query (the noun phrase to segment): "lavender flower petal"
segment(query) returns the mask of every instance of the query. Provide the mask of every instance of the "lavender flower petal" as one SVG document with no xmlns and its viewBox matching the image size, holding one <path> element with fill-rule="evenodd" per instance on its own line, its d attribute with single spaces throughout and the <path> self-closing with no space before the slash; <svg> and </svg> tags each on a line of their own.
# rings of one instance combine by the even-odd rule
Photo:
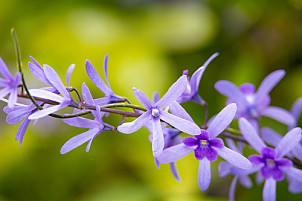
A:
<svg viewBox="0 0 302 201">
<path fill-rule="evenodd" d="M 24 136 L 30 122 L 30 120 L 26 118 L 20 125 L 16 134 L 15 138 L 16 142 L 18 139 L 21 146 L 22 145 L 23 139 Z"/>
<path fill-rule="evenodd" d="M 266 147 L 267 147 L 261 139 L 257 133 L 254 127 L 244 118 L 240 118 L 239 121 L 239 127 L 241 132 L 244 137 L 253 148 L 259 153 L 261 153 L 262 149 Z"/>
<path fill-rule="evenodd" d="M 256 93 L 256 95 L 255 99 L 256 103 L 258 103 L 262 102 L 264 98 L 268 95 L 274 86 L 284 77 L 285 73 L 285 71 L 283 70 L 278 70 L 276 71 L 275 71 L 270 74 L 263 80 Z"/>
<path fill-rule="evenodd" d="M 8 100 L 8 107 L 12 107 L 10 108 L 14 107 L 14 106 L 17 101 L 17 88 L 15 88 L 11 90 Z"/>
<path fill-rule="evenodd" d="M 184 91 L 186 87 L 187 81 L 187 76 L 183 75 L 172 85 L 166 93 L 159 101 L 155 103 L 155 106 L 159 108 L 157 109 L 163 109 L 168 106 L 180 96 Z"/>
<path fill-rule="evenodd" d="M 232 180 L 229 191 L 229 201 L 234 201 L 235 197 L 235 192 L 238 180 L 238 176 L 234 176 L 234 178 Z"/>
<path fill-rule="evenodd" d="M 184 119 L 185 119 L 194 123 L 193 119 L 190 116 L 185 110 L 178 102 L 174 101 L 169 105 L 169 108 L 172 114 Z"/>
<path fill-rule="evenodd" d="M 110 86 L 108 76 L 108 54 L 105 55 L 104 64 L 104 71 L 107 84 L 110 89 Z"/>
<path fill-rule="evenodd" d="M 240 184 L 246 188 L 251 188 L 253 185 L 251 179 L 250 180 L 249 176 L 245 175 L 241 175 L 239 178 Z"/>
<path fill-rule="evenodd" d="M 191 92 L 192 95 L 196 94 L 198 92 L 198 88 L 199 86 L 200 80 L 206 68 L 206 67 L 203 66 L 201 67 L 197 70 L 195 71 L 190 80 Z"/>
<path fill-rule="evenodd" d="M 86 70 L 88 76 L 91 80 L 104 94 L 109 96 L 109 95 L 113 93 L 112 91 L 104 82 L 100 77 L 95 69 L 92 65 L 87 59 L 85 64 Z"/>
<path fill-rule="evenodd" d="M 176 161 L 180 159 L 194 151 L 194 148 L 184 145 L 186 144 L 181 143 L 181 144 L 176 145 L 163 150 L 163 151 L 157 158 L 160 163 L 171 163 Z"/>
<path fill-rule="evenodd" d="M 288 167 L 290 168 L 287 168 L 284 172 L 289 176 L 300 182 L 302 182 L 302 170 L 292 167 Z"/>
<path fill-rule="evenodd" d="M 134 95 L 139 102 L 147 109 L 149 110 L 149 108 L 150 110 L 153 104 L 149 98 L 147 97 L 143 91 L 139 90 L 134 87 L 132 88 Z"/>
<path fill-rule="evenodd" d="M 150 117 L 150 111 L 147 111 L 139 117 L 134 121 L 132 122 L 124 123 L 121 125 L 117 127 L 117 130 L 122 133 L 127 134 L 133 133 L 134 132 L 141 128 L 147 121 Z"/>
<path fill-rule="evenodd" d="M 276 180 L 272 179 L 274 178 L 269 178 L 267 179 L 266 179 L 263 190 L 263 201 L 275 201 L 276 199 Z"/>
<path fill-rule="evenodd" d="M 30 62 L 29 61 L 28 65 L 31 72 L 37 79 L 46 84 L 50 86 L 53 86 L 49 81 L 46 76 L 45 73 L 42 68 L 38 67 L 37 65 L 33 64 Z"/>
<path fill-rule="evenodd" d="M 58 102 L 59 103 L 63 102 L 64 100 L 64 98 L 58 95 L 51 92 L 39 89 L 33 89 L 29 90 L 30 94 L 34 97 L 38 97 L 47 99 Z"/>
<path fill-rule="evenodd" d="M 271 107 L 268 107 L 262 111 L 262 115 L 265 116 L 269 117 L 287 125 L 290 126 L 294 125 L 296 121 L 295 120 L 294 118 L 289 112 L 282 108 L 270 106 Z"/>
<path fill-rule="evenodd" d="M 47 65 L 44 65 L 44 71 L 47 78 L 52 84 L 59 92 L 63 97 L 67 98 L 71 97 L 70 96 L 60 78 L 54 69 Z"/>
<path fill-rule="evenodd" d="M 68 87 L 69 85 L 69 83 L 71 75 L 75 67 L 75 64 L 71 64 L 68 69 L 67 72 L 66 77 L 66 81 Z"/>
<path fill-rule="evenodd" d="M 219 175 L 220 177 L 224 177 L 230 174 L 231 172 L 230 168 L 231 168 L 232 165 L 229 163 L 225 161 L 223 161 L 219 163 L 219 165 L 218 169 Z"/>
<path fill-rule="evenodd" d="M 159 156 L 162 152 L 164 147 L 164 139 L 162 127 L 159 118 L 152 118 L 153 135 L 152 146 L 153 153 L 154 157 L 155 157 Z"/>
<path fill-rule="evenodd" d="M 272 129 L 268 127 L 265 127 L 261 129 L 261 135 L 263 140 L 269 144 L 275 147 L 276 147 L 281 140 L 282 138 L 283 137 Z"/>
<path fill-rule="evenodd" d="M 99 131 L 98 127 L 87 131 L 72 138 L 67 141 L 62 147 L 60 151 L 61 154 L 64 154 L 72 150 L 86 142 L 94 137 Z"/>
<path fill-rule="evenodd" d="M 292 151 L 293 151 L 293 153 L 297 159 L 298 158 L 301 162 L 302 160 L 302 148 L 301 144 L 299 145 L 298 145 L 295 147 L 294 148 Z"/>
<path fill-rule="evenodd" d="M 13 81 L 14 79 L 12 75 L 8 69 L 6 65 L 0 56 L 0 72 L 3 76 L 4 77 L 9 80 Z"/>
<path fill-rule="evenodd" d="M 291 113 L 295 119 L 297 122 L 301 113 L 302 107 L 302 98 L 299 98 L 293 105 L 291 109 Z"/>
<path fill-rule="evenodd" d="M 213 148 L 218 152 L 218 154 L 219 156 L 223 158 L 230 163 L 237 167 L 244 169 L 248 169 L 252 168 L 252 165 L 249 160 L 240 154 L 226 147 L 218 149 Z"/>
<path fill-rule="evenodd" d="M 276 153 L 276 157 L 278 158 L 282 158 L 284 156 L 297 145 L 298 145 L 301 138 L 301 128 L 297 128 L 299 127 L 295 128 L 290 131 L 284 136 L 275 149 Z"/>
<path fill-rule="evenodd" d="M 210 161 L 205 158 L 204 158 L 199 162 L 198 177 L 198 181 L 200 189 L 203 191 L 207 190 L 209 186 L 211 178 L 211 165 Z"/>
<path fill-rule="evenodd" d="M 224 131 L 234 118 L 237 110 L 237 108 L 236 104 L 232 103 L 224 108 L 213 120 L 209 126 L 207 130 L 208 131 L 210 135 L 210 139 L 214 138 Z"/>
<path fill-rule="evenodd" d="M 80 117 L 76 117 L 72 118 L 68 118 L 64 119 L 61 120 L 71 126 L 86 128 L 94 128 L 100 125 L 99 124 L 97 121 L 93 120 Z"/>
<path fill-rule="evenodd" d="M 174 162 L 169 164 L 170 165 L 170 169 L 172 174 L 176 180 L 180 182 L 181 180 L 179 176 L 179 174 L 176 166 Z"/>
<path fill-rule="evenodd" d="M 215 89 L 222 94 L 235 101 L 239 104 L 242 105 L 247 105 L 247 104 L 246 100 L 244 96 L 237 86 L 235 85 L 231 82 L 224 80 L 222 80 L 215 83 Z"/>
<path fill-rule="evenodd" d="M 161 111 L 160 115 L 160 119 L 161 119 L 179 130 L 192 135 L 196 135 L 200 134 L 201 130 L 196 124 L 189 121 L 176 116 L 168 113 L 169 112 L 163 111 Z"/>
</svg>

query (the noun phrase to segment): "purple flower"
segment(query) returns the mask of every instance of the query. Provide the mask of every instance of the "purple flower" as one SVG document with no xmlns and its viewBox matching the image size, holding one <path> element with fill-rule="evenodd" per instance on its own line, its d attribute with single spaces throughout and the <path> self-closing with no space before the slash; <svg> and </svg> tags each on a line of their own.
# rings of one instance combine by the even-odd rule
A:
<svg viewBox="0 0 302 201">
<path fill-rule="evenodd" d="M 104 71 L 107 84 L 107 86 L 105 83 L 100 77 L 95 69 L 92 65 L 87 59 L 86 62 L 86 71 L 88 76 L 91 80 L 105 95 L 105 97 L 94 100 L 97 105 L 103 105 L 111 103 L 120 102 L 125 102 L 127 99 L 125 97 L 121 97 L 115 94 L 114 93 L 111 88 L 109 84 L 108 75 L 108 55 L 106 54 L 104 62 Z"/>
<path fill-rule="evenodd" d="M 158 158 L 159 162 L 164 163 L 169 163 L 174 162 L 179 159 L 185 156 L 194 151 L 196 159 L 200 161 L 199 163 L 198 180 L 199 186 L 202 191 L 207 190 L 210 183 L 211 175 L 211 167 L 210 162 L 215 161 L 219 155 L 226 160 L 237 167 L 244 169 L 248 169 L 251 168 L 251 163 L 245 157 L 238 153 L 224 146 L 224 144 L 222 140 L 216 137 L 226 129 L 233 119 L 236 113 L 236 104 L 230 104 L 223 109 L 213 120 L 210 124 L 207 130 L 201 130 L 201 134 L 194 137 L 196 138 L 188 137 L 184 138 L 183 143 L 166 149 L 163 152 Z"/>
<path fill-rule="evenodd" d="M 0 59 L 0 72 L 3 77 L 4 78 L 0 78 L 0 88 L 2 88 L 0 91 L 0 99 L 2 99 L 6 96 L 9 95 L 8 102 L 8 107 L 12 108 L 15 105 L 17 101 L 17 91 L 20 84 L 21 86 L 21 74 L 20 72 L 16 72 L 15 77 L 15 79 L 12 75 L 3 61 L 1 57 Z"/>
<path fill-rule="evenodd" d="M 263 192 L 263 201 L 271 201 L 276 200 L 276 181 L 280 181 L 284 179 L 284 173 L 292 177 L 298 177 L 302 182 L 302 171 L 294 168 L 292 163 L 289 159 L 283 158 L 294 147 L 298 144 L 301 138 L 301 128 L 294 128 L 287 133 L 278 144 L 275 149 L 266 146 L 257 133 L 254 127 L 244 118 L 239 118 L 239 127 L 242 133 L 242 134 L 249 144 L 251 146 L 262 155 L 253 155 L 248 158 L 253 164 L 253 165 L 257 166 L 260 171 L 263 178 L 265 178 L 265 182 Z"/>
<path fill-rule="evenodd" d="M 256 127 L 258 127 L 258 119 L 262 116 L 266 116 L 274 119 L 285 124 L 290 126 L 294 123 L 294 119 L 291 114 L 282 108 L 269 106 L 270 102 L 270 98 L 269 93 L 273 88 L 282 78 L 285 74 L 285 70 L 277 70 L 266 77 L 262 82 L 256 93 L 254 84 L 247 83 L 242 85 L 238 88 L 232 83 L 228 81 L 223 80 L 219 81 L 215 84 L 215 88 L 222 94 L 228 97 L 227 104 L 232 103 L 236 103 L 238 108 L 236 116 L 238 118 L 243 117 L 249 120 Z"/>
<path fill-rule="evenodd" d="M 268 127 L 265 127 L 261 129 L 261 135 L 264 141 L 271 145 L 275 146 L 275 148 L 280 141 L 281 141 L 282 137 L 279 133 L 276 132 L 272 129 Z M 289 126 L 289 130 L 295 127 L 297 127 L 297 125 L 301 111 L 302 107 L 302 98 L 300 98 L 294 103 L 291 109 L 291 113 L 294 118 L 295 122 L 292 126 Z M 302 161 L 302 147 L 301 142 L 292 149 L 293 150 L 286 155 L 290 157 L 295 157 Z"/>
<path fill-rule="evenodd" d="M 38 89 L 34 89 L 30 90 L 30 94 L 35 97 L 38 97 L 51 100 L 59 103 L 58 105 L 52 106 L 42 110 L 39 110 L 29 116 L 29 119 L 38 119 L 44 117 L 61 109 L 70 105 L 74 104 L 76 105 L 70 94 L 66 89 L 60 78 L 53 68 L 47 65 L 44 65 L 44 69 L 43 70 L 47 79 L 52 85 L 52 87 L 58 91 L 62 96 L 60 96 L 57 94 L 44 90 Z M 69 84 L 69 82 L 71 74 L 74 68 L 73 64 L 68 68 L 67 73 L 67 87 Z"/>
<path fill-rule="evenodd" d="M 114 130 L 114 127 L 103 122 L 102 119 L 105 113 L 100 111 L 100 107 L 96 105 L 96 111 L 91 111 L 95 119 L 93 120 L 88 119 L 80 117 L 71 118 L 67 119 L 63 119 L 64 122 L 72 126 L 78 127 L 89 128 L 89 130 L 72 138 L 65 143 L 61 149 L 60 154 L 64 154 L 74 149 L 79 146 L 88 141 L 87 147 L 86 148 L 86 152 L 88 152 L 90 148 L 93 139 L 104 130 Z M 82 88 L 82 92 L 83 98 L 85 102 L 91 105 L 95 105 L 95 103 L 91 94 L 87 86 L 83 82 Z"/>
<path fill-rule="evenodd" d="M 148 110 L 144 113 L 134 121 L 129 123 L 125 123 L 117 128 L 120 132 L 127 134 L 133 133 L 142 127 L 148 120 L 152 120 L 153 138 L 152 146 L 153 154 L 156 157 L 161 153 L 164 147 L 164 141 L 163 132 L 160 120 L 162 120 L 176 128 L 181 131 L 185 132 L 189 134 L 195 135 L 200 133 L 200 128 L 196 124 L 189 121 L 168 113 L 163 109 L 168 106 L 180 96 L 183 92 L 186 86 L 187 79 L 185 75 L 183 75 L 170 87 L 168 91 L 161 99 L 154 103 L 146 96 L 144 92 L 133 88 L 134 95 L 142 105 Z"/>
<path fill-rule="evenodd" d="M 198 91 L 200 80 L 202 76 L 204 71 L 208 65 L 214 58 L 218 56 L 218 53 L 215 53 L 199 68 L 194 72 L 190 80 L 188 79 L 187 87 L 183 93 L 177 100 L 177 102 L 181 103 L 186 102 L 192 100 L 195 102 L 200 104 L 204 102 L 203 101 L 202 98 L 198 95 Z M 187 70 L 182 74 L 187 75 L 188 71 Z"/>
</svg>

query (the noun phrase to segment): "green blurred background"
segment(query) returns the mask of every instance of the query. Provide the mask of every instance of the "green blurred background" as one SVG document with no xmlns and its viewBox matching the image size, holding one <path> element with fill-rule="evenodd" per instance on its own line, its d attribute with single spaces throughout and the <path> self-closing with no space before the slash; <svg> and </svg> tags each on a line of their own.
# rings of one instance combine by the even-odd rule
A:
<svg viewBox="0 0 302 201">
<path fill-rule="evenodd" d="M 260 0 L 228 1 L 213 0 L 195 1 L 124 0 L 102 1 L 57 0 L 45 1 L 0 0 L 0 55 L 12 71 L 16 72 L 16 65 L 13 44 L 10 34 L 10 29 L 15 26 L 20 42 L 26 79 L 30 87 L 44 86 L 33 77 L 27 67 L 29 56 L 33 56 L 38 62 L 52 66 L 61 76 L 63 80 L 68 66 L 72 63 L 77 64 L 71 79 L 71 85 L 79 89 L 83 81 L 87 83 L 95 98 L 102 96 L 101 92 L 91 82 L 85 72 L 85 60 L 89 59 L 103 78 L 103 57 L 109 53 L 109 77 L 112 88 L 117 94 L 128 97 L 133 103 L 138 103 L 131 93 L 133 85 L 151 97 L 154 91 L 164 94 L 170 85 L 182 74 L 182 70 L 189 69 L 190 76 L 210 56 L 217 51 L 221 54 L 209 66 L 203 76 L 199 90 L 202 97 L 208 102 L 210 115 L 217 114 L 223 107 L 226 99 L 216 91 L 213 86 L 216 81 L 223 79 L 231 81 L 238 85 L 249 81 L 257 86 L 266 75 L 277 69 L 285 69 L 287 74 L 271 93 L 272 100 L 271 104 L 289 109 L 294 101 L 302 95 L 302 0 L 286 0 L 264 1 Z M 5 125 L 5 114 L 2 111 L 0 126 L 0 201 L 64 201 L 68 200 L 83 201 L 120 201 L 170 201 L 227 200 L 229 185 L 232 177 L 220 179 L 217 173 L 218 161 L 212 165 L 212 179 L 210 187 L 205 193 L 200 190 L 197 181 L 198 161 L 191 155 L 177 162 L 182 182 L 178 183 L 172 176 L 167 165 L 163 164 L 160 170 L 156 169 L 153 158 L 147 130 L 143 129 L 131 135 L 124 135 L 117 132 L 105 132 L 95 138 L 92 144 L 90 152 L 86 154 L 84 145 L 64 155 L 59 154 L 61 146 L 70 138 L 86 130 L 84 129 L 72 128 L 57 120 L 44 118 L 33 129 L 32 125 L 27 132 L 22 146 L 13 140 L 19 125 Z M 238 185 L 236 197 L 239 200 L 261 200 L 263 184 L 248 190 Z M 302 195 L 292 195 L 287 190 L 287 183 L 284 181 L 277 184 L 277 200 L 295 200 L 302 199 Z M 203 121 L 204 109 L 193 103 L 183 104 L 199 125 Z M 112 115 L 104 121 L 116 126 L 120 120 L 119 116 Z M 264 119 L 263 122 L 275 126 L 284 132 L 285 127 L 271 120 Z"/>
</svg>

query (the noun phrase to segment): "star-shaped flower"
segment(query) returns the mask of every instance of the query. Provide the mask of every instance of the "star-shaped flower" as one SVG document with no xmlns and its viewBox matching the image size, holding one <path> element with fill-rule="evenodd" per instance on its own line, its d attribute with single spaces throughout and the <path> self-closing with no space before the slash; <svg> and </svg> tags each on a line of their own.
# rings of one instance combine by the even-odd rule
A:
<svg viewBox="0 0 302 201">
<path fill-rule="evenodd" d="M 152 120 L 153 136 L 153 140 L 152 145 L 153 155 L 156 157 L 161 153 L 164 147 L 164 139 L 163 132 L 160 120 L 164 121 L 169 124 L 181 131 L 189 134 L 196 135 L 200 133 L 200 128 L 194 123 L 185 119 L 180 118 L 163 110 L 167 107 L 181 95 L 186 87 L 187 77 L 183 75 L 170 87 L 168 91 L 161 99 L 154 103 L 145 95 L 145 93 L 135 88 L 133 88 L 134 95 L 142 105 L 148 110 L 144 113 L 134 121 L 129 123 L 124 123 L 116 129 L 121 132 L 127 134 L 133 133 L 142 127 L 148 120 Z"/>
<path fill-rule="evenodd" d="M 158 161 L 162 163 L 169 163 L 174 162 L 194 151 L 196 159 L 200 161 L 199 163 L 198 180 L 199 186 L 202 191 L 207 190 L 210 183 L 211 177 L 211 167 L 210 163 L 216 160 L 219 155 L 226 160 L 237 167 L 244 169 L 248 169 L 251 168 L 251 163 L 245 157 L 238 153 L 224 146 L 223 142 L 220 138 L 216 138 L 219 134 L 223 132 L 232 121 L 236 113 L 236 104 L 230 104 L 223 109 L 213 120 L 210 124 L 207 130 L 201 130 L 200 135 L 195 136 L 195 138 L 189 137 L 184 138 L 183 143 L 169 148 L 165 149 L 162 153 L 158 158 Z"/>
<path fill-rule="evenodd" d="M 0 72 L 3 77 L 4 78 L 0 78 L 0 88 L 2 88 L 0 91 L 0 99 L 2 99 L 6 96 L 9 95 L 8 102 L 8 107 L 12 107 L 11 108 L 16 104 L 17 100 L 17 91 L 20 84 L 21 86 L 21 74 L 20 72 L 16 72 L 15 77 L 15 79 L 12 75 L 3 61 L 1 57 L 0 60 Z"/>
<path fill-rule="evenodd" d="M 215 84 L 215 88 L 222 94 L 228 97 L 227 104 L 232 103 L 232 102 L 236 103 L 238 108 L 236 117 L 238 118 L 243 117 L 249 120 L 256 127 L 258 127 L 258 121 L 261 116 L 266 116 L 274 119 L 285 124 L 290 126 L 294 123 L 294 119 L 290 113 L 283 109 L 278 107 L 269 106 L 270 102 L 270 98 L 269 93 L 278 82 L 282 79 L 285 74 L 285 70 L 278 70 L 268 75 L 262 82 L 260 86 L 256 92 L 254 84 L 247 83 L 238 88 L 232 83 L 228 81 L 223 80 L 219 81 Z"/>
</svg>

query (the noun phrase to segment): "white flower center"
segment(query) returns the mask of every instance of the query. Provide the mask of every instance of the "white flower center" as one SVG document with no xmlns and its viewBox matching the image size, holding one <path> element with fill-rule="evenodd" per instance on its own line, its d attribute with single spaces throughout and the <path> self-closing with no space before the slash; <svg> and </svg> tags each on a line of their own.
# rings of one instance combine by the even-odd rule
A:
<svg viewBox="0 0 302 201">
<path fill-rule="evenodd" d="M 201 145 L 205 146 L 208 145 L 208 141 L 206 140 L 202 140 L 200 141 Z"/>
<path fill-rule="evenodd" d="M 159 116 L 159 110 L 157 109 L 152 109 L 152 116 L 156 118 L 160 117 Z"/>
</svg>

